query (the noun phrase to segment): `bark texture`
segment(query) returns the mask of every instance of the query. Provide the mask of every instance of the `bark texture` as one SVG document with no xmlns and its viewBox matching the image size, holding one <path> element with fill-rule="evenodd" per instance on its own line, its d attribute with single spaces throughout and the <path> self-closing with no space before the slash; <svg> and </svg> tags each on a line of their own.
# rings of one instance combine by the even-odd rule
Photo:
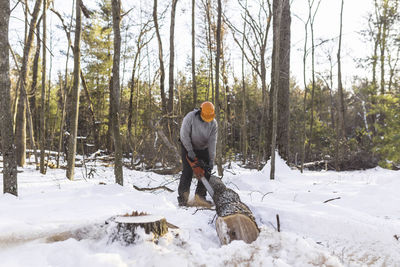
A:
<svg viewBox="0 0 400 267">
<path fill-rule="evenodd" d="M 219 178 L 215 176 L 211 176 L 209 182 L 214 191 L 213 200 L 216 206 L 216 211 L 219 218 L 217 219 L 216 224 L 217 233 L 222 244 L 226 244 L 234 240 L 242 240 L 248 243 L 250 243 L 258 237 L 259 231 L 256 221 L 249 207 L 241 201 L 239 195 L 231 189 L 227 188 Z"/>
<path fill-rule="evenodd" d="M 274 34 L 273 51 L 272 56 L 274 63 L 271 74 L 274 80 L 274 84 L 271 88 L 272 92 L 271 93 L 272 107 L 271 126 L 272 126 L 270 154 L 271 158 L 271 167 L 270 178 L 272 181 L 275 177 L 275 158 L 276 154 L 275 151 L 277 147 L 277 138 L 278 112 L 279 114 L 278 105 L 278 97 L 279 91 L 283 88 L 280 88 L 281 66 L 281 53 L 284 51 L 281 51 L 281 26 L 283 6 L 289 1 L 287 0 L 283 0 L 283 2 L 279 1 L 274 1 L 274 23 L 273 21 Z M 288 146 L 287 142 L 285 145 Z"/>
<path fill-rule="evenodd" d="M 217 47 L 216 49 L 216 53 L 215 76 L 215 106 L 216 118 L 218 125 L 221 125 L 220 106 L 219 87 L 220 65 L 221 51 L 221 30 L 222 24 L 221 20 L 222 14 L 222 4 L 221 0 L 218 0 L 218 11 L 217 20 L 216 43 Z M 221 152 L 222 154 L 222 143 L 217 141 L 216 161 L 218 168 L 218 173 L 221 177 L 223 174 Z M 221 133 L 222 127 L 220 126 L 218 129 L 218 136 L 221 136 L 222 132 Z"/>
<path fill-rule="evenodd" d="M 137 228 L 143 228 L 146 234 L 153 233 L 155 238 L 162 236 L 168 232 L 168 227 L 166 219 L 161 217 L 143 214 L 137 214 L 136 212 L 132 215 L 124 216 L 120 216 L 115 218 L 115 222 L 117 223 L 117 228 L 115 232 L 111 233 L 110 238 L 112 242 L 118 241 L 130 244 L 134 243 L 137 238 Z"/>
<path fill-rule="evenodd" d="M 280 155 L 287 160 L 289 157 L 289 121 L 290 115 L 289 110 L 290 70 L 290 58 L 291 36 L 290 28 L 291 24 L 290 1 L 284 1 L 282 9 L 282 13 L 280 29 L 280 42 L 279 69 L 280 73 L 279 78 L 278 104 L 278 116 L 277 137 L 277 147 Z"/>
<path fill-rule="evenodd" d="M 345 139 L 345 117 L 344 96 L 342 82 L 341 59 L 341 55 L 342 33 L 342 29 L 343 7 L 344 1 L 342 0 L 341 5 L 340 22 L 340 26 L 339 43 L 337 55 L 338 65 L 338 93 L 339 97 L 338 102 L 338 120 L 336 132 L 337 136 L 336 137 L 336 170 L 339 171 L 339 161 L 343 160 L 343 149 L 342 144 Z"/>
<path fill-rule="evenodd" d="M 10 97 L 10 87 L 9 64 L 8 28 L 9 27 L 10 7 L 9 0 L 5 1 L 0 1 L 0 109 L 0 125 L 2 146 L 3 162 L 3 189 L 4 193 L 9 193 L 17 196 L 18 192 L 17 183 L 17 167 L 15 155 L 15 151 L 12 120 L 10 105 L 11 98 Z"/>
<path fill-rule="evenodd" d="M 120 102 L 119 104 L 120 96 L 120 56 L 121 44 L 120 23 L 121 19 L 120 10 L 121 5 L 120 0 L 112 0 L 113 32 L 114 30 L 114 52 L 112 76 L 111 101 L 112 123 L 115 154 L 115 162 L 114 171 L 116 183 L 123 185 L 123 179 L 122 156 L 122 142 L 120 132 Z"/>
<path fill-rule="evenodd" d="M 81 29 L 81 12 L 80 1 L 82 0 L 76 0 L 76 24 L 75 29 L 74 52 L 74 71 L 73 84 L 70 96 L 68 96 L 69 102 L 70 126 L 68 127 L 69 133 L 68 139 L 67 162 L 67 170 L 66 174 L 68 179 L 73 180 L 74 178 L 75 159 L 77 139 L 78 122 L 79 100 L 80 73 L 80 51 Z"/>
<path fill-rule="evenodd" d="M 273 3 L 273 12 L 274 16 L 273 23 L 274 43 L 272 55 L 272 70 L 271 75 L 270 106 L 269 104 L 270 112 L 268 138 L 267 144 L 272 144 L 272 132 L 273 96 L 277 87 L 278 90 L 277 95 L 277 121 L 276 146 L 281 157 L 288 160 L 289 144 L 289 97 L 290 75 L 290 27 L 291 23 L 290 6 L 289 1 L 284 1 L 281 13 L 281 21 L 278 30 L 278 22 L 276 18 L 278 17 L 278 1 L 274 0 Z M 277 42 L 279 42 L 279 55 L 275 56 L 277 52 Z M 268 151 L 268 157 L 271 156 L 269 148 Z M 277 70 L 279 78 L 275 76 Z"/>
<path fill-rule="evenodd" d="M 45 108 L 46 86 L 46 32 L 46 13 L 47 5 L 46 7 L 47 0 L 44 0 L 43 3 L 42 25 L 43 27 L 42 40 L 43 44 L 42 49 L 42 79 L 41 102 L 40 125 L 40 173 L 45 174 L 45 142 L 46 138 L 45 121 Z"/>
<path fill-rule="evenodd" d="M 174 68 L 175 52 L 174 39 L 175 25 L 175 21 L 176 7 L 178 0 L 172 0 L 171 14 L 170 31 L 170 49 L 169 64 L 169 87 L 168 110 L 168 114 L 172 114 L 173 110 L 174 94 Z"/>
</svg>

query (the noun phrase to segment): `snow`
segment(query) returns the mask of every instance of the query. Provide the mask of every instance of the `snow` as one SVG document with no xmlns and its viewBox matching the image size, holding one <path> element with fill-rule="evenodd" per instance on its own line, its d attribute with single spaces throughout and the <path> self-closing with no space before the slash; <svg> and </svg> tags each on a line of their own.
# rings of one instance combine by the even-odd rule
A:
<svg viewBox="0 0 400 267">
<path fill-rule="evenodd" d="M 161 216 L 153 215 L 143 215 L 141 216 L 119 216 L 115 218 L 115 222 L 122 223 L 142 223 L 159 221 L 163 219 L 165 219 Z"/>
<path fill-rule="evenodd" d="M 215 210 L 178 207 L 176 198 L 179 176 L 166 175 L 124 169 L 124 187 L 114 184 L 113 169 L 97 163 L 92 178 L 85 177 L 85 169 L 76 168 L 76 181 L 66 180 L 64 170 L 48 169 L 47 175 L 42 175 L 30 164 L 18 174 L 19 197 L 6 194 L 0 195 L 0 266 L 168 266 L 390 266 L 400 266 L 400 241 L 394 237 L 400 235 L 400 172 L 377 168 L 364 171 L 342 172 L 325 171 L 301 173 L 288 167 L 283 160 L 276 157 L 276 180 L 269 180 L 270 164 L 260 171 L 244 169 L 237 163 L 233 163 L 231 169 L 226 169 L 223 180 L 227 187 L 235 190 L 252 211 L 261 230 L 259 238 L 250 245 L 238 240 L 222 247 L 215 231 Z M 142 212 L 166 218 L 169 223 L 177 226 L 155 242 L 153 237 L 139 230 L 137 243 L 131 245 L 110 241 L 110 234 L 115 228 L 114 223 L 104 224 L 109 218 L 134 211 Z M 140 187 L 155 187 L 164 185 L 176 191 L 156 190 L 149 192 L 135 190 L 132 185 Z M 276 230 L 276 217 L 279 213 L 281 233 Z M 197 182 L 193 179 L 191 197 Z"/>
</svg>

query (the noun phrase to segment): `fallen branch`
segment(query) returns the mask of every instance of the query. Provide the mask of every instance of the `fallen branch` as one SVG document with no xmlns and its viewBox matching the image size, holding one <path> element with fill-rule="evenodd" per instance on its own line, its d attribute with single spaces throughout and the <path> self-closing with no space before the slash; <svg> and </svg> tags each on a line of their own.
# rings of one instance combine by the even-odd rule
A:
<svg viewBox="0 0 400 267">
<path fill-rule="evenodd" d="M 198 208 L 191 214 L 193 215 L 197 213 L 197 211 L 209 210 L 214 211 L 217 209 L 213 208 L 209 208 L 205 207 L 203 208 Z"/>
<path fill-rule="evenodd" d="M 276 214 L 277 224 L 277 231 L 280 232 L 280 223 L 279 214 Z"/>
<path fill-rule="evenodd" d="M 167 169 L 159 169 L 153 170 L 154 173 L 162 175 L 172 175 L 176 174 L 180 172 L 181 168 L 180 166 L 175 166 L 175 167 Z"/>
<path fill-rule="evenodd" d="M 323 202 L 324 203 L 325 203 L 335 200 L 341 199 L 341 197 L 337 197 L 335 198 L 329 199 Z"/>
<path fill-rule="evenodd" d="M 261 199 L 262 202 L 264 198 L 264 197 L 268 195 L 268 194 L 272 194 L 274 192 L 269 192 L 265 193 Z"/>
<path fill-rule="evenodd" d="M 158 190 L 162 189 L 167 191 L 169 192 L 173 192 L 175 191 L 165 186 L 150 187 L 148 188 L 141 188 L 134 185 L 133 184 L 134 189 L 138 190 L 139 191 L 151 191 Z"/>
</svg>

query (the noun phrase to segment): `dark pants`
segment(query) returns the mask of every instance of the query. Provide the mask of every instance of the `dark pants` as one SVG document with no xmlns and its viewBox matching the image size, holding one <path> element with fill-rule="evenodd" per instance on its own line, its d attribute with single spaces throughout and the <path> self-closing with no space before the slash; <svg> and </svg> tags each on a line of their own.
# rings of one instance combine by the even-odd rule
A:
<svg viewBox="0 0 400 267">
<path fill-rule="evenodd" d="M 184 193 L 189 193 L 190 188 L 193 175 L 193 171 L 186 158 L 187 152 L 184 146 L 181 143 L 181 153 L 183 169 L 182 172 L 179 185 L 178 190 L 179 197 L 183 197 Z M 195 153 L 197 158 L 203 160 L 207 165 L 209 162 L 209 154 L 208 149 L 203 149 L 205 150 L 194 150 L 194 154 Z M 196 194 L 200 196 L 205 197 L 206 195 L 206 189 L 202 182 L 198 180 L 197 187 L 195 193 Z M 206 179 L 209 180 L 210 176 L 206 175 Z"/>
</svg>

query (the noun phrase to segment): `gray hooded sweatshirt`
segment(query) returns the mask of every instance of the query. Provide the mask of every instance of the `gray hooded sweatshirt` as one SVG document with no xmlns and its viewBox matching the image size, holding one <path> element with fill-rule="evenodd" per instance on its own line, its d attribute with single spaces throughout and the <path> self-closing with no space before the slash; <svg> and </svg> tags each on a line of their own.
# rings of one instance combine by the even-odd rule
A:
<svg viewBox="0 0 400 267">
<path fill-rule="evenodd" d="M 214 164 L 215 156 L 216 152 L 217 132 L 218 125 L 215 119 L 210 122 L 206 122 L 201 119 L 199 110 L 195 109 L 187 114 L 184 118 L 182 124 L 180 131 L 180 139 L 182 143 L 188 152 L 195 150 L 203 150 L 208 148 L 209 153 L 210 163 Z"/>
</svg>

